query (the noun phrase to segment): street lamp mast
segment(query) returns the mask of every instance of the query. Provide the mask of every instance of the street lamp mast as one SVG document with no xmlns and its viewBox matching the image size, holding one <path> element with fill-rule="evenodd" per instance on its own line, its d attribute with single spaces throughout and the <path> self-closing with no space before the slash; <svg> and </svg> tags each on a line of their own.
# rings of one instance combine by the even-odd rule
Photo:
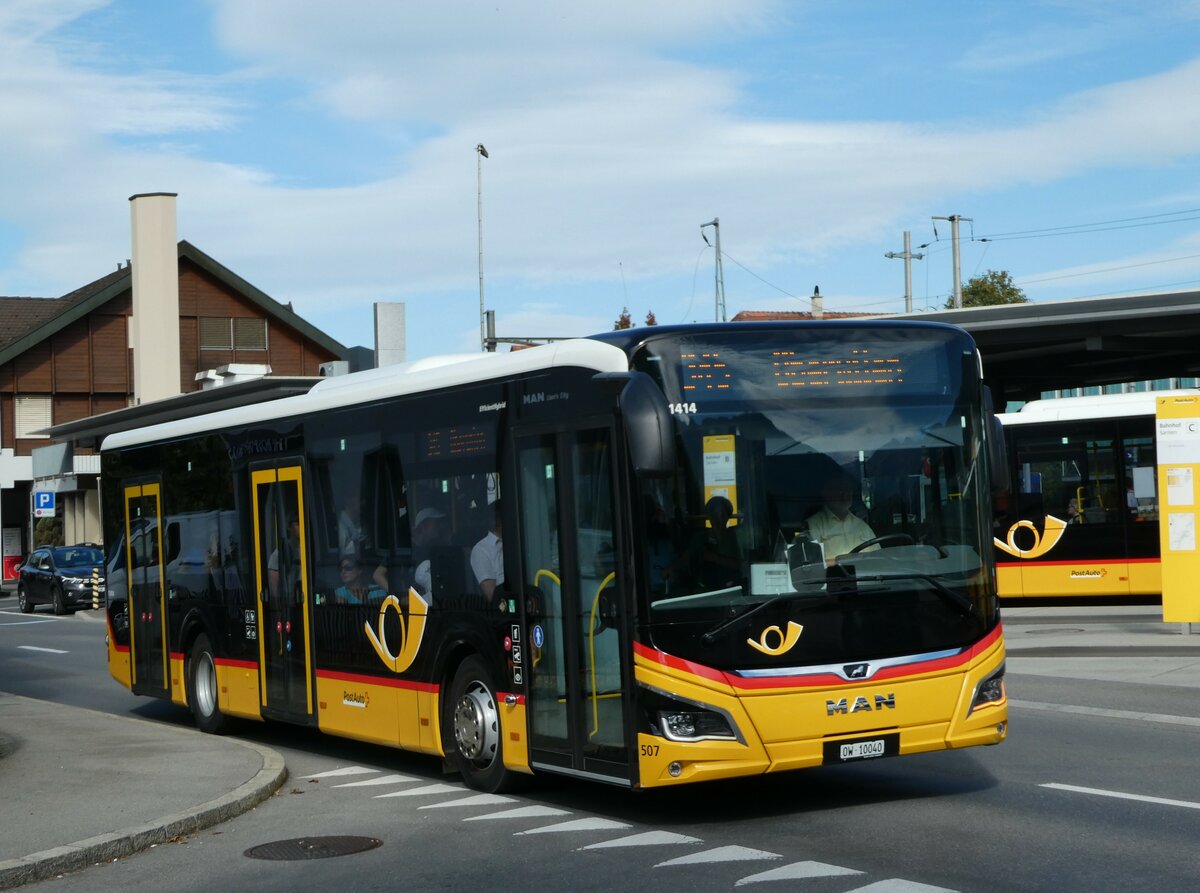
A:
<svg viewBox="0 0 1200 893">
<path fill-rule="evenodd" d="M 710 226 L 714 228 L 715 236 L 715 320 L 722 322 L 726 322 L 726 308 L 723 278 L 723 269 L 722 254 L 720 246 L 720 239 L 719 218 L 715 217 L 712 221 L 701 225 L 701 234 L 706 244 L 710 244 L 703 230 Z"/>
<path fill-rule="evenodd" d="M 477 161 L 477 210 L 478 232 L 478 257 L 480 314 L 481 350 L 485 351 L 489 349 L 486 330 L 486 314 L 484 300 L 483 256 L 482 194 L 482 160 L 489 157 L 488 152 L 482 143 L 476 145 Z M 494 351 L 494 344 L 490 347 Z"/>
</svg>

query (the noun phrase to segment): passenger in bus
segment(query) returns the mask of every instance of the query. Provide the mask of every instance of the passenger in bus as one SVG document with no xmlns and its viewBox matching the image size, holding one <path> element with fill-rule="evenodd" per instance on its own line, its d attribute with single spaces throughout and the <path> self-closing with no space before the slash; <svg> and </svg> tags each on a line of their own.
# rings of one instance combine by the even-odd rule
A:
<svg viewBox="0 0 1200 893">
<path fill-rule="evenodd" d="M 683 554 L 662 573 L 668 585 L 681 576 L 685 581 L 708 590 L 714 590 L 739 585 L 742 574 L 742 554 L 736 527 L 730 525 L 734 515 L 733 505 L 726 496 L 712 496 L 705 505 L 704 526 L 694 532 Z"/>
<path fill-rule="evenodd" d="M 334 602 L 340 604 L 362 604 L 372 601 L 379 601 L 385 598 L 387 593 L 379 584 L 366 576 L 364 567 L 354 558 L 342 558 L 339 563 L 339 572 L 341 584 L 334 590 Z"/>
<path fill-rule="evenodd" d="M 493 504 L 494 519 L 490 530 L 473 547 L 470 554 L 470 562 L 471 568 L 479 585 L 480 592 L 490 601 L 496 588 L 504 583 L 501 500 L 496 500 Z"/>
<path fill-rule="evenodd" d="M 854 482 L 844 474 L 838 474 L 826 481 L 822 488 L 822 506 L 807 519 L 808 531 L 813 540 L 822 544 L 827 566 L 835 565 L 837 557 L 848 553 L 863 542 L 873 539 L 876 535 L 870 526 L 851 511 L 854 494 Z M 867 548 L 871 550 L 879 549 L 878 545 Z"/>
<path fill-rule="evenodd" d="M 432 507 L 427 507 L 420 510 L 417 514 L 412 532 L 413 556 L 417 564 L 414 573 L 414 585 L 422 595 L 429 599 L 432 595 L 431 553 L 434 548 L 448 542 L 448 533 L 445 522 L 446 516 L 442 511 Z"/>
<path fill-rule="evenodd" d="M 339 557 L 349 557 L 362 556 L 365 550 L 366 536 L 360 522 L 361 513 L 359 503 L 359 498 L 356 493 L 352 493 L 344 500 L 342 509 L 338 517 Z"/>
<path fill-rule="evenodd" d="M 268 583 L 270 596 L 277 599 L 294 594 L 298 601 L 302 594 L 300 579 L 300 529 L 298 516 L 292 515 L 287 518 L 286 529 L 286 538 L 279 548 L 273 550 L 268 560 Z M 279 555 L 282 549 L 283 556 Z"/>
</svg>

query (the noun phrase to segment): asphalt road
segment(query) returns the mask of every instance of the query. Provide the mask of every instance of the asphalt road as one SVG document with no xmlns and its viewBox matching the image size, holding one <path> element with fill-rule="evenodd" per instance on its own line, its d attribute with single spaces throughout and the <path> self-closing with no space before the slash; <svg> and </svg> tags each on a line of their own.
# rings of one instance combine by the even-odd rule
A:
<svg viewBox="0 0 1200 893">
<path fill-rule="evenodd" d="M 1021 674 L 1021 658 L 1010 659 L 1011 734 L 1004 745 L 645 794 L 566 780 L 546 780 L 504 802 L 478 799 L 432 760 L 283 727 L 250 725 L 241 733 L 284 753 L 292 777 L 275 797 L 243 816 L 186 839 L 54 881 L 54 890 L 119 891 L 168 884 L 174 890 L 317 890 L 339 885 L 368 890 L 729 890 L 737 886 L 825 891 L 1169 890 L 1200 889 L 1200 774 L 1194 770 L 1200 737 L 1200 689 Z M 109 679 L 104 664 L 102 622 L 91 614 L 20 624 L 11 601 L 0 600 L 0 688 L 14 693 L 188 726 L 185 710 L 135 698 Z M 378 839 L 382 845 L 363 853 L 319 860 L 265 861 L 244 854 L 257 845 L 329 834 Z M 87 786 L 66 767 L 62 783 Z"/>
</svg>

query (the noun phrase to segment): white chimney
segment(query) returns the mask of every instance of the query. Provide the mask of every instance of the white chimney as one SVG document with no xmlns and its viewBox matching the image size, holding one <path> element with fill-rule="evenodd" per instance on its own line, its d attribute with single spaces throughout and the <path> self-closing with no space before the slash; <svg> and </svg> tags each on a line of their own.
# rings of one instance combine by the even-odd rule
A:
<svg viewBox="0 0 1200 893">
<path fill-rule="evenodd" d="M 823 319 L 823 296 L 820 295 L 819 286 L 816 286 L 811 300 L 812 314 L 812 319 Z"/>
<path fill-rule="evenodd" d="M 131 196 L 132 260 L 132 299 L 131 342 L 134 371 L 134 403 L 143 403 L 178 395 L 181 391 L 178 260 L 175 193 L 150 193 Z"/>
<path fill-rule="evenodd" d="M 406 341 L 405 304 L 401 302 L 378 302 L 374 305 L 375 317 L 375 364 L 377 368 L 406 362 Z"/>
</svg>

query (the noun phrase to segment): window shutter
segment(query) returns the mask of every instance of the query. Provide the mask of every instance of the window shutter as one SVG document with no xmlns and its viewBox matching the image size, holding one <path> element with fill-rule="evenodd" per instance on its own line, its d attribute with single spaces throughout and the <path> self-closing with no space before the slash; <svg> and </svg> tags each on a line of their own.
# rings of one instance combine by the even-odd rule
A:
<svg viewBox="0 0 1200 893">
<path fill-rule="evenodd" d="M 199 321 L 200 348 L 212 350 L 222 349 L 227 350 L 233 348 L 231 329 L 232 320 L 227 317 L 201 317 Z"/>
<path fill-rule="evenodd" d="M 52 423 L 52 404 L 50 396 L 24 396 L 18 395 L 15 399 L 15 414 L 14 425 L 16 438 L 44 438 L 49 435 L 31 433 L 49 427 Z"/>
<path fill-rule="evenodd" d="M 266 320 L 262 318 L 233 318 L 234 348 L 240 350 L 267 350 L 267 327 Z"/>
</svg>

